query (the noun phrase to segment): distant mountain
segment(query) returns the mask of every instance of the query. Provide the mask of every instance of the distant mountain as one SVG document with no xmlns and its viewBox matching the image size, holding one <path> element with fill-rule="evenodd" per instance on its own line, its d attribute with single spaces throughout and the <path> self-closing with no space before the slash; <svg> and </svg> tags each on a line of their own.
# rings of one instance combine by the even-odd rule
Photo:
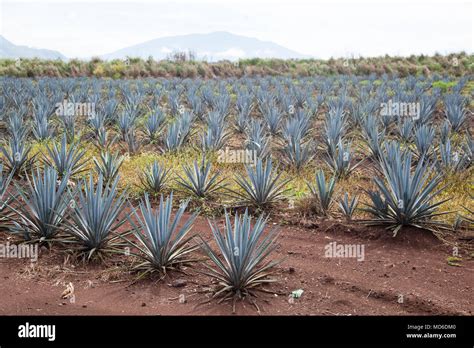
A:
<svg viewBox="0 0 474 348">
<path fill-rule="evenodd" d="M 66 57 L 60 53 L 53 50 L 32 48 L 26 46 L 16 45 L 6 39 L 0 35 L 0 58 L 10 58 L 14 59 L 19 58 L 35 58 L 35 57 L 43 59 L 56 59 L 58 58 L 62 59 L 66 59 Z"/>
<path fill-rule="evenodd" d="M 209 61 L 230 60 L 234 60 L 257 57 L 262 58 L 280 58 L 284 59 L 293 58 L 305 58 L 306 56 L 269 41 L 263 41 L 253 38 L 233 34 L 226 32 L 213 32 L 206 34 L 195 34 L 167 37 L 159 38 L 139 44 L 121 49 L 111 53 L 101 56 L 102 59 L 110 60 L 113 59 L 124 59 L 127 57 L 138 57 L 146 59 L 151 56 L 156 60 L 165 59 L 172 53 L 177 52 L 191 52 L 195 54 L 197 59 L 204 59 Z"/>
</svg>

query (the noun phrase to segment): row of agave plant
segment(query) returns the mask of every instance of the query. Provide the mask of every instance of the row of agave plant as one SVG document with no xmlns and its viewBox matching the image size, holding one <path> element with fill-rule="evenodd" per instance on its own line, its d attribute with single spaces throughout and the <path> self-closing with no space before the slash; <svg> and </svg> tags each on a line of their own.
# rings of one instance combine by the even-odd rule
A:
<svg viewBox="0 0 474 348">
<path fill-rule="evenodd" d="M 226 299 L 236 299 L 255 294 L 262 284 L 274 281 L 269 276 L 279 260 L 267 260 L 269 254 L 277 247 L 275 230 L 265 234 L 266 218 L 262 214 L 253 225 L 247 209 L 243 215 L 236 213 L 233 225 L 229 213 L 225 211 L 225 224 L 223 232 L 215 222 L 209 222 L 218 250 L 214 250 L 206 239 L 190 234 L 197 212 L 185 218 L 184 213 L 189 202 L 184 200 L 172 218 L 173 192 L 165 200 L 162 194 L 156 210 L 148 193 L 144 194 L 137 208 L 127 199 L 127 191 L 118 191 L 119 174 L 106 178 L 97 164 L 98 178 L 94 179 L 93 173 L 78 181 L 77 185 L 70 185 L 71 173 L 81 171 L 81 156 L 54 156 L 54 161 L 25 175 L 27 181 L 14 180 L 14 171 L 7 174 L 0 170 L 0 227 L 28 242 L 67 244 L 68 251 L 74 251 L 88 260 L 96 258 L 101 259 L 109 253 L 123 253 L 130 247 L 137 261 L 131 267 L 142 277 L 155 271 L 163 274 L 197 260 L 192 253 L 200 247 L 207 255 L 214 266 L 206 265 L 209 274 L 220 281 L 214 295 Z M 433 201 L 440 191 L 441 173 L 435 173 L 428 162 L 421 158 L 413 169 L 411 152 L 394 141 L 386 144 L 380 162 L 380 175 L 375 178 L 376 190 L 367 192 L 373 202 L 363 209 L 373 217 L 363 223 L 385 225 L 396 234 L 404 226 L 434 229 L 445 224 L 436 218 L 444 213 L 437 212 L 437 208 L 444 201 Z M 247 176 L 238 175 L 236 179 L 243 191 L 235 192 L 247 206 L 269 207 L 284 198 L 284 180 L 279 180 L 279 174 L 268 157 L 266 161 L 259 159 L 255 167 L 247 166 Z M 183 188 L 195 196 L 205 197 L 223 188 L 214 174 L 210 176 L 210 163 L 203 159 L 200 164 L 195 162 L 193 167 L 187 167 L 185 177 L 177 177 Z M 337 180 L 335 175 L 327 181 L 323 171 L 317 171 L 314 183 L 308 183 L 313 200 L 321 213 L 326 214 L 334 201 L 333 197 Z M 165 181 L 169 171 L 155 162 L 142 177 L 143 183 L 156 188 Z M 347 192 L 339 202 L 340 209 L 349 218 L 357 207 L 357 197 L 349 198 Z"/>
<path fill-rule="evenodd" d="M 268 260 L 268 256 L 276 247 L 277 233 L 273 230 L 265 234 L 266 218 L 262 214 L 253 224 L 247 210 L 240 216 L 237 212 L 232 225 L 230 213 L 225 212 L 225 224 L 222 232 L 216 222 L 209 222 L 217 248 L 217 252 L 202 236 L 190 234 L 197 212 L 185 218 L 184 214 L 188 202 L 183 202 L 172 217 L 173 192 L 165 199 L 161 195 L 158 208 L 154 208 L 147 193 L 143 196 L 137 209 L 127 200 L 126 192 L 119 193 L 117 187 L 119 176 L 111 182 L 106 182 L 101 174 L 95 183 L 92 175 L 79 181 L 78 185 L 72 190 L 68 185 L 68 173 L 60 179 L 56 170 L 49 166 L 32 172 L 25 188 L 16 183 L 8 196 L 6 192 L 11 176 L 0 178 L 1 212 L 1 226 L 29 242 L 66 244 L 69 251 L 74 250 L 88 260 L 95 258 L 103 259 L 108 253 L 126 253 L 125 249 L 133 250 L 127 254 L 135 256 L 131 269 L 139 274 L 138 279 L 157 271 L 163 276 L 185 264 L 189 264 L 198 260 L 192 252 L 201 247 L 212 263 L 212 267 L 206 263 L 207 274 L 218 280 L 218 286 L 214 292 L 214 297 L 235 300 L 242 298 L 253 298 L 256 290 L 265 290 L 262 286 L 275 280 L 269 277 L 280 260 Z M 421 160 L 411 174 L 411 154 L 402 152 L 395 146 L 390 146 L 388 155 L 398 155 L 394 163 L 382 162 L 383 171 L 387 180 L 375 178 L 379 191 L 370 192 L 373 204 L 366 209 L 375 216 L 369 223 L 386 224 L 396 232 L 403 226 L 410 225 L 426 228 L 438 225 L 436 207 L 443 202 L 431 203 L 438 192 L 436 188 L 441 176 L 429 178 L 424 164 Z M 255 187 L 248 187 L 246 192 L 255 194 L 251 199 L 258 199 L 258 194 L 264 194 L 269 199 L 276 199 L 281 189 L 271 186 L 266 178 L 271 177 L 271 160 L 263 167 L 259 161 L 253 183 Z M 318 172 L 312 191 L 322 209 L 327 209 L 331 203 L 334 186 L 334 177 L 327 184 L 323 172 Z M 358 202 L 350 201 L 346 194 L 339 204 L 349 215 Z M 126 205 L 131 209 L 124 213 Z"/>
<path fill-rule="evenodd" d="M 460 94 L 470 77 L 460 79 L 452 88 L 452 93 L 442 97 L 440 90 L 432 87 L 435 82 L 450 80 L 438 78 L 407 78 L 338 76 L 326 78 L 315 77 L 295 80 L 290 78 L 234 79 L 213 81 L 152 79 L 133 81 L 107 81 L 91 79 L 3 79 L 2 118 L 6 124 L 6 141 L 0 148 L 5 165 L 16 176 L 31 170 L 36 159 L 30 152 L 28 123 L 24 119 L 33 108 L 33 137 L 43 140 L 52 136 L 56 102 L 65 98 L 80 101 L 93 101 L 98 107 L 93 116 L 88 118 L 79 130 L 76 123 L 82 119 L 74 114 L 60 117 L 65 135 L 60 146 L 47 147 L 49 155 L 44 164 L 56 166 L 60 176 L 69 171 L 72 177 L 83 168 L 82 158 L 84 154 L 71 136 L 76 130 L 91 131 L 82 138 L 93 137 L 101 150 L 100 160 L 94 159 L 94 165 L 108 183 L 118 175 L 123 156 L 110 151 L 107 133 L 111 126 L 133 154 L 139 148 L 134 134 L 140 119 L 150 143 L 159 142 L 164 151 L 177 151 L 190 143 L 193 129 L 205 127 L 200 137 L 202 149 L 206 153 L 221 149 L 231 135 L 228 118 L 234 118 L 235 131 L 245 133 L 247 149 L 254 150 L 261 159 L 278 156 L 281 162 L 298 171 L 304 168 L 317 157 L 318 150 L 322 152 L 322 157 L 337 179 L 349 176 L 364 160 L 362 153 L 368 150 L 370 159 L 381 172 L 387 151 L 383 148 L 395 140 L 414 154 L 416 162 L 433 163 L 444 175 L 469 169 L 472 165 L 474 143 L 470 134 L 469 97 Z M 184 166 L 185 178 L 180 177 L 178 183 L 186 191 L 202 199 L 222 187 L 218 173 L 211 174 L 211 165 L 203 160 L 201 165 Z M 382 102 L 390 98 L 402 102 L 420 102 L 418 118 L 379 115 L 378 110 Z M 144 189 L 159 194 L 170 172 L 155 162 L 141 177 Z M 243 195 L 241 204 L 261 206 L 269 205 L 260 192 Z M 237 178 L 237 184 L 245 193 L 255 185 L 251 169 L 247 169 L 250 185 L 243 177 Z M 445 120 L 437 127 L 435 112 L 441 98 L 445 108 Z M 323 125 L 321 133 L 315 133 L 319 109 L 323 110 Z M 360 152 L 356 153 L 351 143 L 358 141 Z M 182 110 L 183 99 L 187 99 L 188 110 Z M 273 189 L 277 179 L 269 184 Z M 356 161 L 357 156 L 362 157 L 362 161 Z M 46 136 L 38 138 L 38 132 Z M 459 133 L 466 135 L 460 140 Z M 167 131 L 162 131 L 167 123 Z M 283 189 L 284 183 L 277 187 Z"/>
<path fill-rule="evenodd" d="M 173 193 L 165 200 L 162 195 L 156 211 L 149 196 L 161 195 L 171 179 L 172 169 L 155 162 L 139 175 L 145 193 L 137 209 L 127 198 L 127 191 L 117 189 L 123 156 L 112 150 L 114 141 L 125 144 L 127 153 L 136 153 L 144 141 L 136 134 L 141 133 L 151 146 L 157 145 L 164 151 L 178 151 L 192 143 L 194 129 L 203 129 L 198 138 L 205 154 L 223 148 L 232 134 L 231 128 L 244 135 L 246 148 L 257 152 L 259 161 L 234 177 L 239 190 L 230 190 L 206 156 L 190 165 L 183 165 L 183 174 L 175 179 L 180 189 L 190 196 L 208 200 L 223 192 L 234 199 L 233 206 L 255 207 L 267 212 L 279 202 L 288 199 L 286 185 L 290 179 L 282 179 L 280 171 L 273 164 L 277 155 L 288 166 L 298 171 L 311 164 L 319 149 L 333 176 L 327 178 L 322 170 L 318 170 L 308 187 L 317 212 L 326 216 L 334 204 L 335 188 L 339 179 L 349 176 L 362 162 L 358 161 L 351 143 L 361 139 L 369 151 L 369 158 L 378 174 L 374 179 L 375 189 L 366 191 L 371 201 L 362 209 L 371 217 L 363 223 L 387 226 L 396 235 L 404 225 L 435 230 L 445 225 L 438 217 L 443 214 L 437 209 L 444 201 L 434 201 L 443 188 L 439 186 L 447 172 L 468 170 L 472 165 L 473 140 L 470 136 L 469 99 L 461 93 L 469 78 L 461 79 L 450 94 L 444 95 L 431 85 L 439 79 L 396 78 L 368 76 L 294 79 L 287 78 L 235 79 L 214 81 L 174 80 L 107 81 L 88 79 L 2 79 L 1 115 L 6 127 L 5 141 L 0 147 L 2 160 L 7 170 L 0 177 L 0 217 L 2 227 L 28 241 L 67 243 L 87 258 L 102 257 L 109 252 L 123 252 L 125 247 L 132 247 L 134 256 L 143 261 L 135 265 L 141 276 L 156 271 L 163 273 L 193 259 L 194 251 L 201 246 L 212 262 L 208 273 L 218 279 L 221 286 L 215 295 L 244 295 L 271 279 L 267 277 L 275 261 L 264 261 L 276 245 L 274 232 L 264 235 L 266 219 L 262 214 L 253 226 L 249 213 L 236 214 L 233 225 L 228 211 L 223 233 L 214 222 L 211 227 L 218 249 L 217 253 L 204 239 L 195 244 L 190 232 L 196 213 L 186 220 L 183 215 L 188 203 L 183 203 L 172 218 Z M 379 116 L 380 104 L 389 100 L 420 103 L 420 115 L 415 119 L 407 117 Z M 93 102 L 97 109 L 92 115 L 57 116 L 55 106 L 65 98 L 78 103 Z M 85 172 L 88 165 L 84 150 L 76 139 L 93 140 L 101 151 L 100 157 L 92 159 L 95 171 L 72 187 L 69 183 Z M 52 138 L 59 129 L 65 134 L 60 143 L 46 146 L 47 154 L 41 158 L 31 155 L 31 138 L 42 141 Z M 347 192 L 337 203 L 342 213 L 350 218 L 358 207 L 359 196 L 350 198 Z M 322 133 L 315 132 L 318 120 L 323 121 Z M 436 114 L 440 103 L 444 106 L 444 115 Z"/>
<path fill-rule="evenodd" d="M 376 163 L 376 168 L 379 174 L 374 180 L 377 191 L 366 191 L 373 203 L 364 210 L 374 217 L 369 223 L 386 225 L 396 234 L 401 227 L 408 225 L 425 228 L 444 225 L 441 221 L 433 220 L 437 215 L 436 208 L 444 202 L 433 203 L 433 198 L 443 190 L 439 186 L 443 178 L 443 172 L 434 170 L 435 166 L 428 158 L 422 157 L 413 162 L 413 153 L 397 141 L 389 141 L 384 144 Z M 247 165 L 245 173 L 236 173 L 234 180 L 239 189 L 235 190 L 226 187 L 226 183 L 219 177 L 220 171 L 213 171 L 211 162 L 203 156 L 202 161 L 183 166 L 184 175 L 177 174 L 174 180 L 187 197 L 194 197 L 201 200 L 210 200 L 223 193 L 234 198 L 233 207 L 254 207 L 261 211 L 269 210 L 277 203 L 288 198 L 286 185 L 291 179 L 281 179 L 281 172 L 274 168 L 271 157 L 264 159 L 259 158 L 255 166 Z M 46 147 L 50 157 L 44 155 L 42 163 L 45 171 L 53 171 L 55 181 L 51 179 L 49 191 L 44 191 L 40 202 L 51 204 L 52 198 L 46 195 L 55 192 L 56 181 L 60 181 L 59 194 L 65 193 L 69 179 L 86 170 L 84 151 L 79 149 L 77 144 L 68 147 L 65 135 L 60 146 Z M 318 170 L 313 183 L 307 182 L 318 213 L 326 216 L 334 200 L 333 197 L 338 176 L 334 174 L 327 182 L 323 170 Z M 139 175 L 142 187 L 145 192 L 154 196 L 162 194 L 170 180 L 172 168 L 166 168 L 156 160 Z M 105 153 L 98 159 L 93 159 L 98 180 L 97 187 L 102 188 L 109 186 L 116 190 L 123 158 Z M 15 183 L 16 195 L 10 193 L 10 199 L 18 203 L 18 208 L 5 209 L 9 207 L 8 201 L 2 201 L 2 213 L 17 227 L 21 221 L 32 221 L 25 212 L 30 208 L 30 204 L 21 204 L 19 200 L 28 201 L 21 186 Z M 340 211 L 350 220 L 357 206 L 358 197 L 353 197 L 350 201 L 347 192 L 339 202 Z M 0 198 L 6 194 L 9 182 L 18 173 L 12 169 L 8 175 L 2 175 Z M 30 197 L 39 191 L 31 186 L 30 176 L 33 181 L 39 176 L 39 166 L 36 174 L 32 171 L 31 175 L 25 174 L 30 190 Z M 52 209 L 60 215 L 68 208 L 64 203 L 59 207 L 42 206 L 43 208 Z M 48 232 L 52 227 L 43 221 L 40 225 Z M 51 233 L 41 232 L 39 237 L 49 239 Z M 91 172 L 89 189 L 93 190 L 93 176 Z M 24 214 L 17 217 L 15 213 L 25 209 Z M 78 192 L 84 191 L 86 186 L 80 185 Z M 24 238 L 29 239 L 29 233 L 24 233 Z M 12 210 L 8 215 L 5 211 Z M 69 199 L 74 204 L 74 198 Z"/>
<path fill-rule="evenodd" d="M 119 253 L 135 257 L 130 268 L 138 274 L 138 279 L 156 272 L 163 276 L 172 271 L 200 260 L 192 253 L 201 247 L 214 266 L 205 265 L 208 271 L 203 272 L 219 280 L 213 296 L 224 300 L 232 298 L 236 299 L 255 296 L 255 290 L 261 290 L 261 286 L 275 280 L 270 277 L 278 260 L 267 261 L 269 255 L 276 247 L 277 234 L 275 230 L 265 233 L 267 218 L 262 214 L 254 223 L 247 210 L 242 214 L 236 213 L 233 224 L 229 213 L 225 212 L 225 225 L 223 231 L 216 222 L 209 222 L 218 250 L 198 234 L 192 234 L 193 225 L 198 213 L 184 217 L 188 202 L 183 201 L 173 215 L 173 192 L 166 198 L 161 195 L 158 207 L 154 208 L 148 194 L 144 195 L 136 208 L 129 202 L 125 192 L 119 193 L 117 188 L 119 177 L 108 183 L 100 173 L 96 181 L 92 175 L 79 181 L 73 189 L 68 185 L 69 173 L 60 176 L 55 168 L 47 166 L 42 171 L 38 168 L 29 175 L 25 187 L 14 182 L 14 189 L 6 192 L 13 176 L 0 175 L 0 227 L 30 243 L 34 242 L 51 245 L 55 243 L 67 246 L 68 252 L 72 251 L 86 260 L 102 259 L 111 253 Z"/>
<path fill-rule="evenodd" d="M 321 150 L 327 163 L 339 177 L 348 175 L 355 168 L 354 159 L 363 142 L 373 159 L 379 159 L 384 142 L 397 139 L 407 145 L 418 159 L 425 158 L 437 161 L 440 168 L 447 172 L 466 169 L 472 162 L 473 141 L 469 132 L 470 122 L 470 98 L 460 93 L 470 78 L 462 78 L 452 89 L 452 93 L 442 96 L 441 91 L 431 86 L 438 79 L 392 79 L 385 76 L 378 80 L 373 76 L 360 78 L 352 77 L 301 79 L 295 81 L 289 78 L 235 79 L 214 81 L 184 80 L 105 81 L 90 79 L 41 79 L 36 82 L 28 79 L 4 79 L 0 101 L 0 114 L 7 131 L 1 150 L 9 168 L 20 173 L 32 165 L 28 138 L 42 141 L 52 138 L 59 130 L 68 135 L 68 143 L 73 142 L 75 136 L 93 140 L 100 150 L 106 152 L 112 149 L 113 143 L 118 143 L 130 154 L 138 153 L 142 145 L 157 145 L 163 152 L 178 151 L 187 146 L 197 146 L 205 152 L 212 152 L 222 149 L 233 135 L 244 134 L 246 149 L 255 151 L 260 158 L 278 154 L 284 163 L 298 171 L 313 161 L 317 152 Z M 418 117 L 380 115 L 380 106 L 388 100 L 401 103 L 419 103 Z M 72 103 L 93 103 L 94 111 L 88 115 L 57 115 L 58 106 L 64 98 Z M 444 107 L 444 119 L 438 121 L 435 111 L 441 102 Z M 315 133 L 317 121 L 323 121 L 322 132 Z M 467 133 L 462 140 L 452 135 Z"/>
</svg>

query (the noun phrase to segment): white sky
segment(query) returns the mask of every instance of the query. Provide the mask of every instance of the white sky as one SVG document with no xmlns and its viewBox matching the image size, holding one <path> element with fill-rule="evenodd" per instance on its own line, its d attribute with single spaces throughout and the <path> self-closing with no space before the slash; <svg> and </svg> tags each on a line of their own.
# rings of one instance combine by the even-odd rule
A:
<svg viewBox="0 0 474 348">
<path fill-rule="evenodd" d="M 447 53 L 460 51 L 473 52 L 473 1 L 459 1 L 455 0 L 437 1 L 422 0 L 380 1 L 255 0 L 175 0 L 123 1 L 117 0 L 81 1 L 22 1 L 0 0 L 0 34 L 15 44 L 57 50 L 69 57 L 87 57 L 104 54 L 125 47 L 163 36 L 224 31 L 271 41 L 301 53 L 323 58 L 346 56 L 363 56 Z"/>
</svg>

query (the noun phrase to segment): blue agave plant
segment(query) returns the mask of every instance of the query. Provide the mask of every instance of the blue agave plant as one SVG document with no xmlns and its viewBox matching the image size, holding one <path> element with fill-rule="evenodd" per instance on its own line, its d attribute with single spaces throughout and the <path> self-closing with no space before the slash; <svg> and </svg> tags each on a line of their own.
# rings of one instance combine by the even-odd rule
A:
<svg viewBox="0 0 474 348">
<path fill-rule="evenodd" d="M 58 234 L 66 218 L 72 196 L 68 191 L 67 183 L 68 179 L 66 175 L 60 182 L 56 169 L 47 166 L 42 173 L 38 168 L 31 173 L 31 181 L 28 177 L 28 184 L 25 189 L 15 183 L 17 195 L 12 196 L 12 201 L 9 207 L 12 212 L 12 223 L 11 232 L 22 235 L 26 240 L 35 240 L 45 241 L 50 240 Z"/>
<path fill-rule="evenodd" d="M 252 226 L 252 220 L 247 211 L 241 216 L 236 214 L 233 226 L 229 214 L 225 212 L 225 226 L 222 232 L 216 223 L 209 222 L 218 249 L 217 253 L 206 241 L 202 240 L 202 248 L 214 266 L 206 265 L 208 270 L 206 274 L 218 280 L 218 285 L 214 292 L 214 298 L 233 299 L 233 308 L 235 312 L 235 303 L 237 299 L 252 295 L 264 285 L 276 281 L 270 277 L 273 269 L 280 261 L 266 260 L 270 254 L 277 246 L 276 241 L 278 236 L 275 230 L 270 231 L 266 236 L 264 233 L 267 220 L 262 214 Z"/>
<path fill-rule="evenodd" d="M 93 176 L 91 174 L 88 180 L 84 179 L 78 186 L 77 202 L 73 207 L 71 217 L 67 222 L 65 228 L 65 232 L 74 237 L 79 252 L 85 259 L 90 260 L 96 256 L 101 258 L 105 253 L 120 250 L 120 243 L 117 242 L 122 238 L 118 233 L 119 228 L 127 221 L 129 213 L 123 213 L 126 197 L 126 191 L 119 195 L 117 188 L 119 177 L 117 177 L 110 184 L 104 181 L 104 177 L 100 174 L 97 181 L 97 185 L 94 184 Z"/>
<path fill-rule="evenodd" d="M 65 134 L 61 141 L 60 148 L 55 142 L 52 147 L 47 145 L 46 147 L 49 157 L 45 157 L 44 161 L 47 165 L 56 169 L 60 178 L 65 177 L 72 177 L 84 171 L 88 159 L 84 159 L 85 151 L 80 149 L 78 143 L 74 143 L 69 146 L 67 144 L 67 137 Z"/>
<path fill-rule="evenodd" d="M 375 177 L 375 181 L 378 191 L 367 191 L 372 201 L 364 210 L 373 215 L 373 219 L 367 220 L 367 224 L 386 225 L 388 229 L 392 230 L 394 237 L 403 226 L 411 226 L 433 230 L 437 227 L 442 227 L 444 224 L 434 218 L 448 212 L 437 212 L 438 206 L 450 199 L 442 200 L 436 203 L 432 201 L 444 188 L 438 188 L 442 180 L 441 173 L 433 173 L 432 169 L 423 158 L 418 163 L 412 173 L 412 153 L 402 153 L 400 149 L 397 155 L 383 158 L 382 163 L 383 177 Z"/>
<path fill-rule="evenodd" d="M 284 193 L 288 190 L 283 187 L 288 183 L 289 179 L 280 180 L 281 173 L 277 173 L 277 169 L 273 170 L 272 160 L 268 159 L 264 162 L 260 159 L 258 159 L 254 169 L 251 165 L 246 165 L 246 172 L 247 176 L 238 173 L 236 177 L 236 182 L 242 191 L 232 191 L 236 197 L 241 200 L 241 204 L 253 206 L 263 209 L 268 207 L 284 199 Z"/>
<path fill-rule="evenodd" d="M 169 179 L 169 174 L 172 169 L 166 169 L 155 160 L 150 166 L 146 168 L 140 176 L 141 187 L 147 192 L 152 193 L 150 194 L 155 195 L 162 192 L 166 185 Z"/>
<path fill-rule="evenodd" d="M 173 193 L 168 196 L 165 201 L 161 195 L 159 206 L 156 210 L 152 207 L 148 195 L 144 196 L 139 205 L 139 212 L 134 208 L 132 215 L 135 219 L 129 217 L 129 221 L 132 226 L 133 235 L 136 240 L 128 239 L 126 240 L 136 252 L 131 252 L 131 254 L 139 258 L 141 262 L 132 268 L 140 273 L 139 278 L 157 271 L 164 276 L 168 271 L 177 269 L 182 265 L 196 260 L 189 255 L 199 247 L 190 243 L 192 237 L 189 236 L 193 223 L 197 216 L 197 212 L 185 220 L 182 225 L 181 222 L 188 203 L 182 203 L 173 218 L 171 218 L 173 202 Z"/>
<path fill-rule="evenodd" d="M 185 173 L 185 177 L 178 175 L 177 182 L 183 190 L 199 198 L 206 198 L 215 193 L 223 187 L 222 183 L 223 179 L 219 180 L 219 171 L 211 175 L 211 169 L 212 167 L 211 162 L 206 160 L 204 155 L 200 164 L 194 160 L 193 167 L 185 165 L 183 169 Z"/>
<path fill-rule="evenodd" d="M 316 200 L 317 205 L 318 209 L 318 213 L 320 213 L 325 216 L 328 215 L 331 206 L 333 202 L 333 196 L 335 187 L 336 179 L 337 178 L 333 177 L 327 183 L 323 170 L 316 171 L 315 180 L 315 184 L 307 183 L 308 188 L 309 188 L 311 193 Z"/>
</svg>

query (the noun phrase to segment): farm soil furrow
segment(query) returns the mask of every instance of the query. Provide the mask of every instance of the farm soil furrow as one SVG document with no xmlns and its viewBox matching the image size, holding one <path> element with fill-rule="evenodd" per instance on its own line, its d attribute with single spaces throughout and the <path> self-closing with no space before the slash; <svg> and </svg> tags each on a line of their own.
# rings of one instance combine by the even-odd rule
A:
<svg viewBox="0 0 474 348">
<path fill-rule="evenodd" d="M 275 254 L 276 258 L 286 258 L 279 266 L 276 276 L 278 282 L 268 288 L 280 295 L 262 294 L 256 302 L 262 315 L 415 315 L 471 315 L 474 308 L 473 282 L 474 272 L 472 262 L 464 262 L 460 268 L 448 265 L 446 259 L 450 254 L 449 248 L 434 237 L 422 231 L 407 229 L 395 240 L 382 229 L 371 228 L 320 221 L 314 230 L 291 226 L 280 226 L 279 246 Z M 56 315 L 82 314 L 87 315 L 135 315 L 139 314 L 156 315 L 227 315 L 232 313 L 230 304 L 213 302 L 202 304 L 209 296 L 206 290 L 210 283 L 208 277 L 199 273 L 205 269 L 200 265 L 186 269 L 186 275 L 173 273 L 159 283 L 154 280 L 143 280 L 133 284 L 134 276 L 110 266 L 91 264 L 87 265 L 63 263 L 64 256 L 53 249 L 52 251 L 42 250 L 39 259 L 34 268 L 26 261 L 19 259 L 5 259 L 0 262 L 0 277 L 1 281 L 0 314 L 5 315 Z M 361 244 L 365 246 L 365 260 L 360 262 L 355 259 L 325 257 L 325 246 L 334 241 L 343 244 Z M 236 314 L 258 315 L 256 308 L 248 302 L 237 302 Z M 207 221 L 198 217 L 193 230 L 201 232 L 205 238 L 211 239 Z M 75 286 L 75 304 L 60 297 L 69 281 Z M 296 289 L 304 290 L 302 296 L 289 303 L 289 294 Z M 362 228 L 367 237 L 362 237 Z M 2 235 L 4 241 L 8 236 Z"/>
</svg>

